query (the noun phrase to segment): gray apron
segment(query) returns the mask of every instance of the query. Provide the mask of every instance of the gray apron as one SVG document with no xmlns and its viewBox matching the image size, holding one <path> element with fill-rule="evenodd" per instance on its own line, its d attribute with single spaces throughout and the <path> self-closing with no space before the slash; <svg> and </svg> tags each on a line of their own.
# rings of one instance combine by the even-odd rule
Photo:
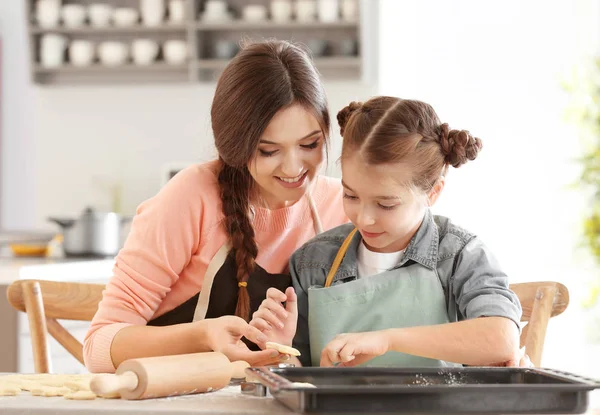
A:
<svg viewBox="0 0 600 415">
<path fill-rule="evenodd" d="M 324 287 L 311 287 L 308 291 L 309 315 L 308 321 L 312 362 L 313 366 L 319 366 L 321 353 L 324 348 L 337 334 L 375 331 L 387 329 L 442 324 L 449 322 L 444 291 L 435 269 L 430 269 L 417 263 L 387 271 L 373 276 L 361 278 L 346 283 L 330 286 L 357 229 L 353 229 L 340 248 L 329 273 Z M 393 367 L 439 367 L 456 366 L 452 363 L 396 352 L 389 352 L 365 363 L 364 366 Z"/>
</svg>

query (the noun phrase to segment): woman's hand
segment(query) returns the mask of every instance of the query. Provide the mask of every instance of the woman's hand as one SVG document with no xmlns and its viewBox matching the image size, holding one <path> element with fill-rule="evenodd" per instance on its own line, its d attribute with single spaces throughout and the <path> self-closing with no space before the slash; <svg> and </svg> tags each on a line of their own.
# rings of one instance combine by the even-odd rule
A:
<svg viewBox="0 0 600 415">
<path fill-rule="evenodd" d="M 253 327 L 241 318 L 236 316 L 224 316 L 219 318 L 207 319 L 198 321 L 198 327 L 202 327 L 202 337 L 206 339 L 207 345 L 211 350 L 223 353 L 232 361 L 242 360 L 247 362 L 252 366 L 259 366 L 277 363 L 281 358 L 280 354 L 273 350 L 251 351 L 241 339 L 244 336 L 264 349 L 267 338 L 257 328 Z"/>
<path fill-rule="evenodd" d="M 339 367 L 347 367 L 360 365 L 376 357 L 387 353 L 390 349 L 390 339 L 385 330 L 380 331 L 359 333 L 350 333 L 337 335 L 322 351 L 321 356 L 320 366 L 325 367 L 330 367 L 337 363 Z"/>
<path fill-rule="evenodd" d="M 525 346 L 524 348 L 519 349 L 515 355 L 511 360 L 505 362 L 495 363 L 488 365 L 494 367 L 524 367 L 533 368 L 534 366 L 529 357 L 525 352 Z"/>
<path fill-rule="evenodd" d="M 291 346 L 296 331 L 298 314 L 297 301 L 297 297 L 293 287 L 288 287 L 284 293 L 274 288 L 269 288 L 266 294 L 266 298 L 261 304 L 259 308 L 253 315 L 250 325 L 259 330 L 264 334 L 269 341 L 276 342 L 284 345 Z M 285 307 L 282 305 L 285 301 Z"/>
</svg>

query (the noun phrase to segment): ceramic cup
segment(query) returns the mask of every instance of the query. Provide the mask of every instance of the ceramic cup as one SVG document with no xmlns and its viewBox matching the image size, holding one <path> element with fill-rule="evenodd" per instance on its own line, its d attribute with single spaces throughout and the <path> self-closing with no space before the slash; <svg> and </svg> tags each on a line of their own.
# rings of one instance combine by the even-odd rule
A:
<svg viewBox="0 0 600 415">
<path fill-rule="evenodd" d="M 307 42 L 307 45 L 312 53 L 315 57 L 323 56 L 327 54 L 329 45 L 327 41 L 322 39 L 312 39 Z"/>
<path fill-rule="evenodd" d="M 61 10 L 61 0 L 38 0 L 36 4 L 35 15 L 37 21 L 39 26 L 43 28 L 50 28 L 58 26 L 60 20 Z"/>
<path fill-rule="evenodd" d="M 116 8 L 113 13 L 113 17 L 112 18 L 115 26 L 122 27 L 128 27 L 136 25 L 139 19 L 139 14 L 137 10 L 133 8 L 127 8 Z"/>
<path fill-rule="evenodd" d="M 40 61 L 42 66 L 48 68 L 53 68 L 61 66 L 64 61 L 64 56 L 67 43 L 67 39 L 65 36 L 57 34 L 46 34 L 42 36 L 40 43 Z"/>
<path fill-rule="evenodd" d="M 61 11 L 61 15 L 63 23 L 66 27 L 73 28 L 80 27 L 84 25 L 87 13 L 85 6 L 78 4 L 67 4 L 62 7 Z"/>
<path fill-rule="evenodd" d="M 105 27 L 110 25 L 112 20 L 113 10 L 114 9 L 111 5 L 99 3 L 94 3 L 96 4 L 91 4 L 88 8 L 88 14 L 91 25 L 95 27 Z"/>
<path fill-rule="evenodd" d="M 339 0 L 318 0 L 318 7 L 317 11 L 318 17 L 321 22 L 334 22 L 339 20 Z"/>
<path fill-rule="evenodd" d="M 315 0 L 297 0 L 295 4 L 295 8 L 296 20 L 300 22 L 311 22 L 315 20 L 316 11 L 317 9 Z"/>
<path fill-rule="evenodd" d="M 271 18 L 274 22 L 280 23 L 284 23 L 290 21 L 292 17 L 293 8 L 291 0 L 272 0 L 270 4 L 270 8 Z"/>
<path fill-rule="evenodd" d="M 245 21 L 252 22 L 259 22 L 267 20 L 267 8 L 262 5 L 246 5 L 242 10 L 242 17 Z"/>
<path fill-rule="evenodd" d="M 180 24 L 185 22 L 185 2 L 182 0 L 170 0 L 168 4 L 168 8 L 169 22 L 172 24 Z"/>
<path fill-rule="evenodd" d="M 70 63 L 75 66 L 88 66 L 92 64 L 94 60 L 95 56 L 94 46 L 93 42 L 86 40 L 73 40 L 70 44 L 68 49 Z"/>
<path fill-rule="evenodd" d="M 156 41 L 149 39 L 137 39 L 132 42 L 132 58 L 134 63 L 138 65 L 148 65 L 155 61 L 157 57 L 159 50 L 159 45 Z"/>
<path fill-rule="evenodd" d="M 224 40 L 220 40 L 215 42 L 213 46 L 213 56 L 218 59 L 231 59 L 239 50 L 239 46 L 237 42 L 233 41 Z"/>
<path fill-rule="evenodd" d="M 358 4 L 358 0 L 341 0 L 340 8 L 341 10 L 341 16 L 344 21 L 354 22 L 358 20 L 358 10 L 359 6 Z"/>
<path fill-rule="evenodd" d="M 349 39 L 351 38 L 347 39 L 344 39 L 340 42 L 339 47 L 339 51 L 341 55 L 348 56 L 353 56 L 357 55 L 358 51 L 358 42 L 354 39 Z"/>
<path fill-rule="evenodd" d="M 162 24 L 164 18 L 165 12 L 165 0 L 140 0 L 140 12 L 142 23 L 146 26 L 158 26 Z"/>
<path fill-rule="evenodd" d="M 188 52 L 187 43 L 182 40 L 167 40 L 163 45 L 163 55 L 166 62 L 173 65 L 182 64 L 186 62 L 188 56 Z"/>
<path fill-rule="evenodd" d="M 107 66 L 118 66 L 124 64 L 127 60 L 129 54 L 129 50 L 128 45 L 122 42 L 111 41 L 107 41 L 101 43 L 98 48 L 98 55 L 101 63 Z"/>
</svg>

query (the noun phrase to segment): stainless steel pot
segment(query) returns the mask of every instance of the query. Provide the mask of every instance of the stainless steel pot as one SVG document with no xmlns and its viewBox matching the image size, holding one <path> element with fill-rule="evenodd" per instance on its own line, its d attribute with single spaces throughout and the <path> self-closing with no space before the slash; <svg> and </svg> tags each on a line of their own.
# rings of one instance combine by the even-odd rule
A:
<svg viewBox="0 0 600 415">
<path fill-rule="evenodd" d="M 116 255 L 121 247 L 121 235 L 122 225 L 131 220 L 131 217 L 122 217 L 118 214 L 113 212 L 98 212 L 90 208 L 86 208 L 80 217 L 76 219 L 70 218 L 64 218 L 50 217 L 49 220 L 56 223 L 61 226 L 64 239 L 63 244 L 64 253 L 68 256 L 78 256 L 111 257 Z"/>
</svg>

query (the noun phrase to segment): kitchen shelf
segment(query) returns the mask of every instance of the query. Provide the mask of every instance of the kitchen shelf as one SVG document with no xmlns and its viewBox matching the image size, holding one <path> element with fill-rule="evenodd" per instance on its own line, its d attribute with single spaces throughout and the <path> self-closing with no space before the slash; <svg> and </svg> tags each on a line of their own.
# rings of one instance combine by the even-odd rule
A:
<svg viewBox="0 0 600 415">
<path fill-rule="evenodd" d="M 79 74 L 100 73 L 104 73 L 133 72 L 174 72 L 187 71 L 189 67 L 189 64 L 170 64 L 162 62 L 156 62 L 150 65 L 137 65 L 132 63 L 116 66 L 108 66 L 99 64 L 95 64 L 88 66 L 75 66 L 66 64 L 62 66 L 54 68 L 47 68 L 37 64 L 34 69 L 36 73 L 59 74 Z"/>
<path fill-rule="evenodd" d="M 359 68 L 361 64 L 361 59 L 358 57 L 343 57 L 333 56 L 331 57 L 321 57 L 313 59 L 315 64 L 318 69 L 347 68 Z M 200 59 L 195 62 L 196 67 L 199 69 L 222 70 L 227 64 L 230 61 L 226 59 Z"/>
<path fill-rule="evenodd" d="M 27 8 L 26 18 L 28 26 L 27 33 L 30 46 L 31 78 L 34 83 L 46 85 L 59 84 L 89 84 L 183 82 L 194 83 L 207 81 L 213 83 L 230 59 L 219 59 L 219 42 L 239 44 L 243 40 L 258 40 L 269 38 L 289 40 L 308 48 L 322 48 L 322 42 L 327 42 L 326 56 L 314 57 L 315 65 L 324 78 L 330 79 L 359 80 L 367 73 L 364 67 L 365 59 L 362 50 L 363 29 L 359 18 L 357 22 L 340 20 L 333 22 L 321 22 L 317 20 L 309 22 L 290 21 L 283 23 L 271 21 L 251 22 L 242 20 L 237 17 L 226 21 L 203 21 L 201 17 L 205 1 L 185 0 L 186 21 L 176 24 L 169 24 L 167 17 L 160 26 L 146 26 L 141 23 L 131 26 L 116 26 L 96 27 L 88 24 L 74 28 L 61 25 L 50 28 L 38 26 L 34 20 L 36 0 L 26 0 Z M 161 46 L 168 40 L 175 39 L 187 41 L 189 51 L 188 63 L 180 65 L 170 65 L 163 60 L 163 51 L 159 53 L 158 60 L 150 65 L 136 65 L 130 62 L 119 66 L 106 66 L 98 63 L 85 67 L 72 66 L 68 61 L 69 51 L 65 49 L 63 66 L 52 68 L 43 67 L 40 62 L 42 40 L 46 34 L 58 34 L 65 37 L 68 45 L 71 41 L 79 39 L 89 40 L 96 45 L 105 41 L 117 41 L 129 44 L 137 38 L 151 38 Z M 243 8 L 249 4 L 248 0 L 225 0 L 235 16 L 240 16 Z M 139 0 L 102 0 L 116 7 L 139 7 Z M 346 56 L 348 40 L 356 41 L 357 56 Z M 271 0 L 253 0 L 252 4 L 262 4 L 269 9 Z M 72 4 L 90 5 L 90 0 L 68 0 Z M 367 9 L 369 0 L 360 0 L 359 12 Z"/>
<path fill-rule="evenodd" d="M 32 26 L 29 31 L 33 34 L 58 33 L 70 35 L 87 34 L 95 35 L 112 34 L 147 34 L 158 33 L 181 32 L 188 30 L 188 25 L 172 25 L 166 24 L 159 26 L 148 26 L 138 25 L 122 27 L 116 26 L 97 27 L 91 26 L 72 27 L 59 26 L 51 28 L 43 28 L 36 26 Z"/>
<path fill-rule="evenodd" d="M 262 22 L 248 22 L 241 20 L 234 20 L 221 23 L 209 23 L 200 21 L 193 25 L 194 28 L 199 31 L 213 31 L 226 30 L 230 31 L 251 30 L 269 30 L 314 29 L 339 29 L 343 28 L 347 29 L 358 28 L 358 22 L 347 22 L 343 21 L 330 23 L 316 22 L 299 22 L 279 23 L 270 21 Z"/>
</svg>

